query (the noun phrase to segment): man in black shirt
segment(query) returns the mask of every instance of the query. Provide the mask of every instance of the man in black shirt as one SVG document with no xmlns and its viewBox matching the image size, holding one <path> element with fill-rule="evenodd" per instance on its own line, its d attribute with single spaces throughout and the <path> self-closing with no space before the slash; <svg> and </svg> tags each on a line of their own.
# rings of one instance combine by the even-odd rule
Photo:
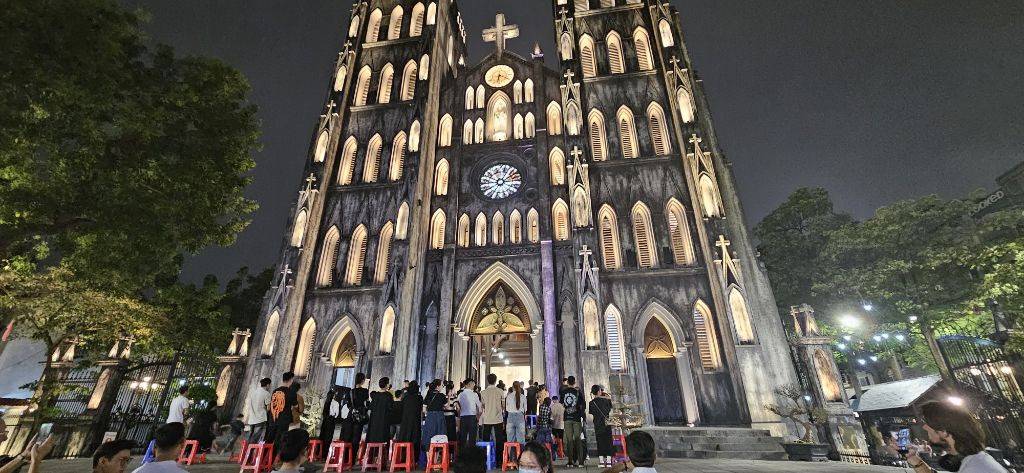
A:
<svg viewBox="0 0 1024 473">
<path fill-rule="evenodd" d="M 565 409 L 564 418 L 564 424 L 565 428 L 564 437 L 565 452 L 568 459 L 567 468 L 583 467 L 586 456 L 586 447 L 582 438 L 583 430 L 584 408 L 585 404 L 582 393 L 576 388 L 576 380 L 574 376 L 567 376 L 567 385 L 560 390 L 559 396 Z"/>
<path fill-rule="evenodd" d="M 526 391 L 527 403 L 527 415 L 537 415 L 537 401 L 536 397 L 539 390 L 538 383 L 532 380 L 531 380 L 529 385 Z"/>
<path fill-rule="evenodd" d="M 282 445 L 283 439 L 294 419 L 293 410 L 298 403 L 297 394 L 291 387 L 295 374 L 289 371 L 282 374 L 282 384 L 272 392 L 270 404 L 270 424 L 274 431 L 273 435 L 268 437 L 274 439 L 274 444 L 278 446 Z"/>
</svg>

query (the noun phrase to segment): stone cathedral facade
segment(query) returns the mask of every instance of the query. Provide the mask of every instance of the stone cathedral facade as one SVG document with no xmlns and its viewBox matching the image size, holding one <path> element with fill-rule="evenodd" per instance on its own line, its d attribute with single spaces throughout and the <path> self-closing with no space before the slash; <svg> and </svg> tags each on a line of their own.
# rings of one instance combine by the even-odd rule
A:
<svg viewBox="0 0 1024 473">
<path fill-rule="evenodd" d="M 356 371 L 394 381 L 479 378 L 492 371 L 507 382 L 533 380 L 557 386 L 562 376 L 575 375 L 583 386 L 621 384 L 640 404 L 649 424 L 744 425 L 785 431 L 782 422 L 764 409 L 775 386 L 797 381 L 769 283 L 749 241 L 730 168 L 717 144 L 707 102 L 684 44 L 676 10 L 653 0 L 551 0 L 558 69 L 548 67 L 538 46 L 529 59 L 505 48 L 519 33 L 500 13 L 483 35 L 494 49 L 475 65 L 466 56 L 466 32 L 455 0 L 371 0 L 354 3 L 345 42 L 311 140 L 303 178 L 286 230 L 277 278 L 268 292 L 245 371 L 248 382 L 292 369 L 306 386 L 325 390 L 331 383 L 348 384 Z"/>
</svg>

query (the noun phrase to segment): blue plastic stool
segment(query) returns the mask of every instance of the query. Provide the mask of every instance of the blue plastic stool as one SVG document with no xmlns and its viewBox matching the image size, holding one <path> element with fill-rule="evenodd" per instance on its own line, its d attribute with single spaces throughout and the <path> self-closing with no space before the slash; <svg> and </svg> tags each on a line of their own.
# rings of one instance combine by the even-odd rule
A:
<svg viewBox="0 0 1024 473">
<path fill-rule="evenodd" d="M 476 446 L 480 447 L 485 449 L 487 461 L 487 469 L 491 470 L 495 468 L 496 454 L 494 445 L 494 442 L 490 441 L 484 441 L 482 442 L 476 442 Z"/>
<path fill-rule="evenodd" d="M 149 442 L 147 449 L 142 460 L 142 464 L 146 464 L 154 461 L 155 457 L 154 449 L 155 447 L 155 439 Z"/>
</svg>

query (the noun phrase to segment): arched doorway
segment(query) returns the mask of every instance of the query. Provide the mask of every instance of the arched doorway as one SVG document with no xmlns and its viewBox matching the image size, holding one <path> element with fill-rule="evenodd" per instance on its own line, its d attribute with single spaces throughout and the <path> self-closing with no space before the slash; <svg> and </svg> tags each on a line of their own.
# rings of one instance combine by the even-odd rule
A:
<svg viewBox="0 0 1024 473">
<path fill-rule="evenodd" d="M 658 317 L 654 316 L 650 318 L 644 330 L 643 341 L 643 351 L 646 363 L 647 377 L 651 399 L 651 410 L 656 425 L 681 425 L 686 423 L 686 419 L 680 387 L 675 355 L 677 351 L 672 335 Z"/>
<path fill-rule="evenodd" d="M 344 386 L 352 386 L 356 372 L 366 368 L 365 364 L 362 331 L 357 322 L 350 316 L 344 315 L 333 326 L 326 336 L 322 351 L 325 355 L 325 364 L 329 369 L 318 382 L 326 384 L 322 389 L 330 389 L 333 385 Z"/>
<path fill-rule="evenodd" d="M 333 370 L 333 384 L 340 386 L 352 386 L 354 379 L 357 356 L 356 352 L 357 348 L 355 337 L 351 330 L 347 330 L 338 341 L 331 351 L 330 359 Z"/>
</svg>

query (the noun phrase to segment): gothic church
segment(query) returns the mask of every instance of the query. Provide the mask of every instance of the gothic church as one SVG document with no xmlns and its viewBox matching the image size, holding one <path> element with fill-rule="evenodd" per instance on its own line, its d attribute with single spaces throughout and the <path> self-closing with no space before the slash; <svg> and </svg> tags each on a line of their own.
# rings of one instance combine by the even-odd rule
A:
<svg viewBox="0 0 1024 473">
<path fill-rule="evenodd" d="M 773 387 L 797 381 L 768 280 L 748 238 L 730 168 L 717 144 L 705 95 L 686 50 L 676 9 L 655 0 L 550 0 L 559 69 L 547 68 L 539 46 L 528 59 L 505 49 L 519 32 L 501 13 L 483 35 L 493 52 L 474 65 L 466 57 L 466 36 L 456 0 L 367 0 L 353 5 L 345 43 L 311 140 L 303 180 L 287 226 L 276 281 L 267 294 L 245 374 L 248 382 L 292 369 L 307 388 L 350 383 L 355 372 L 365 372 L 373 379 L 478 379 L 494 371 L 503 381 L 536 380 L 555 387 L 564 376 L 575 375 L 586 389 L 593 384 L 621 386 L 639 403 L 649 425 L 753 426 L 783 433 L 785 426 L 762 406 L 773 401 Z"/>
</svg>

